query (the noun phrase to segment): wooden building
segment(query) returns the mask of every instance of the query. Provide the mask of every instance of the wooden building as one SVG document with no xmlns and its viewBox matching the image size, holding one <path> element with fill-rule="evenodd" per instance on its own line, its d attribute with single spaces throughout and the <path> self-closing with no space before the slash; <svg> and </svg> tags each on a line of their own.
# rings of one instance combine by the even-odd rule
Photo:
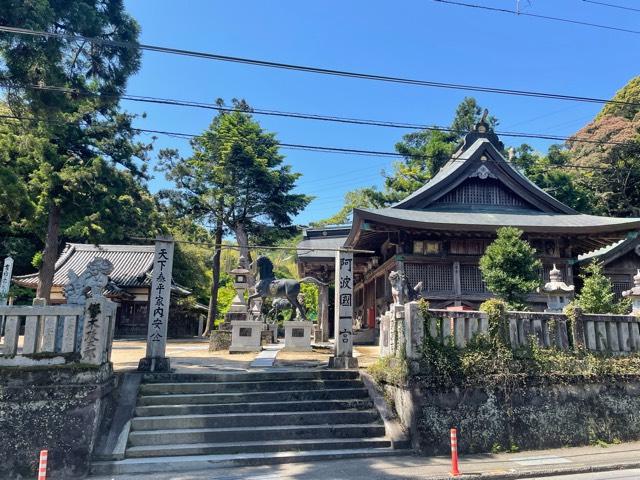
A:
<svg viewBox="0 0 640 480">
<path fill-rule="evenodd" d="M 463 144 L 437 174 L 421 188 L 389 208 L 371 209 L 354 209 L 352 223 L 347 236 L 344 229 L 307 229 L 301 248 L 320 248 L 336 246 L 376 252 L 372 254 L 356 253 L 356 282 L 354 315 L 364 317 L 366 325 L 375 325 L 375 319 L 391 302 L 390 286 L 387 277 L 391 270 L 403 271 L 411 286 L 423 282 L 423 295 L 436 308 L 475 308 L 491 296 L 484 284 L 478 263 L 486 248 L 495 238 L 496 230 L 502 226 L 513 226 L 522 230 L 525 238 L 536 248 L 543 265 L 540 274 L 541 282 L 549 282 L 549 272 L 556 263 L 566 283 L 573 283 L 573 260 L 581 255 L 625 238 L 626 233 L 640 229 L 640 218 L 613 218 L 580 214 L 536 186 L 505 159 L 502 144 L 486 123 L 480 123 L 465 138 Z M 333 270 L 332 255 L 325 252 L 301 251 L 298 256 L 300 273 L 304 275 L 322 274 L 331 277 Z M 533 293 L 527 299 L 534 309 L 543 310 L 546 305 L 546 297 Z"/>
<path fill-rule="evenodd" d="M 151 284 L 151 274 L 155 245 L 102 245 L 67 243 L 62 253 L 56 262 L 50 304 L 67 303 L 63 293 L 63 287 L 67 283 L 69 271 L 73 270 L 79 276 L 94 258 L 99 257 L 109 260 L 114 266 L 104 295 L 118 304 L 116 320 L 115 335 L 119 337 L 138 337 L 147 335 L 149 295 Z M 189 336 L 198 334 L 201 312 L 194 312 L 189 315 L 182 314 L 179 318 L 171 317 L 169 324 L 169 336 Z M 13 282 L 20 286 L 36 289 L 38 284 L 38 273 L 13 277 Z M 171 293 L 175 296 L 188 296 L 192 292 L 173 283 Z"/>
<path fill-rule="evenodd" d="M 598 250 L 586 254 L 579 257 L 576 263 L 576 269 L 578 273 L 583 270 L 584 266 L 590 262 L 595 261 L 601 262 L 603 266 L 603 273 L 611 280 L 614 292 L 618 298 L 622 298 L 622 292 L 629 290 L 634 286 L 634 282 L 633 278 L 637 273 L 640 268 L 640 236 L 639 232 L 632 232 L 623 240 Z M 580 286 L 581 281 L 577 277 L 576 284 Z"/>
</svg>

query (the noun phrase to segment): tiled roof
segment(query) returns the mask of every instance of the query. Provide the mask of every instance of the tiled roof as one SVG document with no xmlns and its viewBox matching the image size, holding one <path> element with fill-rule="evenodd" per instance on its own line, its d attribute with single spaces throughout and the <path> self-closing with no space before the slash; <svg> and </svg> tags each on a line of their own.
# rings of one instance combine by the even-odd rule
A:
<svg viewBox="0 0 640 480">
<path fill-rule="evenodd" d="M 525 231 L 539 232 L 589 233 L 593 231 L 608 232 L 617 232 L 627 230 L 634 230 L 640 228 L 640 218 L 617 218 L 578 214 L 547 213 L 528 211 L 521 213 L 503 213 L 475 211 L 471 212 L 431 211 L 411 210 L 395 208 L 367 209 L 354 209 L 354 217 L 367 220 L 379 220 L 395 225 L 408 226 L 438 230 L 469 230 L 484 231 L 488 228 L 497 228 L 501 226 L 515 226 Z"/>
<path fill-rule="evenodd" d="M 139 246 L 135 245 L 99 245 L 68 243 L 55 265 L 55 272 L 53 282 L 53 286 L 62 286 L 68 282 L 68 273 L 71 269 L 78 275 L 82 273 L 94 258 L 99 257 L 109 260 L 113 264 L 114 269 L 110 276 L 111 281 L 120 288 L 143 287 L 150 287 L 150 278 L 147 274 L 152 268 L 154 252 L 154 245 Z M 38 273 L 13 277 L 14 282 L 20 285 L 35 288 L 38 282 Z"/>
<path fill-rule="evenodd" d="M 322 258 L 335 258 L 335 252 L 326 250 L 325 249 L 332 249 L 336 250 L 344 246 L 347 235 L 342 236 L 337 236 L 319 237 L 302 240 L 297 246 L 298 250 L 297 256 L 301 260 L 310 260 Z M 322 249 L 324 250 L 313 250 L 315 249 Z"/>
</svg>

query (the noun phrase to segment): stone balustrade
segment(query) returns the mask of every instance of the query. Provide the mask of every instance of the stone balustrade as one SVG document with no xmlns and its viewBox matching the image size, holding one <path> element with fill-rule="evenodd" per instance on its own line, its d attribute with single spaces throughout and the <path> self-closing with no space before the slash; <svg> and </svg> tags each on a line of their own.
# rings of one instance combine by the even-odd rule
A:
<svg viewBox="0 0 640 480">
<path fill-rule="evenodd" d="M 536 339 L 539 346 L 547 348 L 554 347 L 565 350 L 569 347 L 567 324 L 567 316 L 561 313 L 539 312 L 523 312 L 513 311 L 507 313 L 509 325 L 509 335 L 511 346 L 515 348 L 528 345 L 532 336 Z"/>
<path fill-rule="evenodd" d="M 583 328 L 585 346 L 590 350 L 597 351 L 610 351 L 615 353 L 636 352 L 640 351 L 640 318 L 635 316 L 617 315 L 605 315 L 585 314 L 581 316 Z"/>
<path fill-rule="evenodd" d="M 0 325 L 4 325 L 2 340 L 0 344 L 0 366 L 56 365 L 75 362 L 88 363 L 99 365 L 109 361 L 115 320 L 116 304 L 103 297 L 88 299 L 86 305 L 20 306 L 0 306 Z"/>
<path fill-rule="evenodd" d="M 583 314 L 577 311 L 575 322 L 571 322 L 565 313 L 509 311 L 506 316 L 510 343 L 513 348 L 523 347 L 529 344 L 533 337 L 540 347 L 564 350 L 581 347 L 594 351 L 622 354 L 640 351 L 640 318 L 636 316 Z M 409 358 L 418 358 L 425 334 L 442 343 L 451 342 L 458 348 L 463 348 L 475 335 L 488 332 L 489 327 L 487 314 L 479 311 L 458 311 L 435 309 L 429 309 L 429 317 L 425 320 L 416 302 L 411 302 L 404 305 L 392 305 L 389 311 L 381 315 L 380 334 L 380 355 L 405 355 Z"/>
</svg>

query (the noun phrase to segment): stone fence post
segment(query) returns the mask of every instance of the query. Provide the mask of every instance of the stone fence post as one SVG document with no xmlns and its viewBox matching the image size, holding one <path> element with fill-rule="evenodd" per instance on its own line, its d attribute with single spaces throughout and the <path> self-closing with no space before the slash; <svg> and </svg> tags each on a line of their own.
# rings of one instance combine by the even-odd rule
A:
<svg viewBox="0 0 640 480">
<path fill-rule="evenodd" d="M 573 315 L 567 315 L 570 325 L 573 342 L 573 349 L 583 348 L 586 346 L 586 342 L 584 321 L 583 312 L 581 308 L 576 306 L 573 311 Z"/>
<path fill-rule="evenodd" d="M 406 352 L 407 358 L 414 359 L 419 358 L 419 347 L 422 345 L 424 337 L 424 321 L 420 313 L 418 302 L 410 302 L 404 305 L 404 318 L 406 337 Z"/>
<path fill-rule="evenodd" d="M 104 297 L 89 298 L 86 300 L 84 316 L 84 324 L 81 341 L 80 352 L 82 362 L 97 365 L 101 365 L 108 362 L 110 359 L 115 320 L 116 304 Z"/>
</svg>

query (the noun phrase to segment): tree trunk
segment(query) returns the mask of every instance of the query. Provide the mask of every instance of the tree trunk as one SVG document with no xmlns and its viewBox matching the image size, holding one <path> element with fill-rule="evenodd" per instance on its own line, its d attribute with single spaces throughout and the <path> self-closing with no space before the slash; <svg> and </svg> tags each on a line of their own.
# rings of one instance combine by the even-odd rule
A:
<svg viewBox="0 0 640 480">
<path fill-rule="evenodd" d="M 239 247 L 240 255 L 244 257 L 250 263 L 252 260 L 250 251 L 248 246 L 249 242 L 248 237 L 243 224 L 239 223 L 240 224 L 235 225 L 234 230 Z"/>
<path fill-rule="evenodd" d="M 207 325 L 202 336 L 207 337 L 215 327 L 215 320 L 217 316 L 218 308 L 218 304 L 217 300 L 219 287 L 221 255 L 221 246 L 223 234 L 223 225 L 221 221 L 218 221 L 216 227 L 214 238 L 214 254 L 212 264 L 212 281 L 208 314 Z"/>
<path fill-rule="evenodd" d="M 36 293 L 36 297 L 45 299 L 48 305 L 50 302 L 51 292 L 55 270 L 55 264 L 57 259 L 61 213 L 60 207 L 52 203 L 49 208 L 48 223 L 42 262 L 38 276 L 38 287 Z"/>
</svg>

